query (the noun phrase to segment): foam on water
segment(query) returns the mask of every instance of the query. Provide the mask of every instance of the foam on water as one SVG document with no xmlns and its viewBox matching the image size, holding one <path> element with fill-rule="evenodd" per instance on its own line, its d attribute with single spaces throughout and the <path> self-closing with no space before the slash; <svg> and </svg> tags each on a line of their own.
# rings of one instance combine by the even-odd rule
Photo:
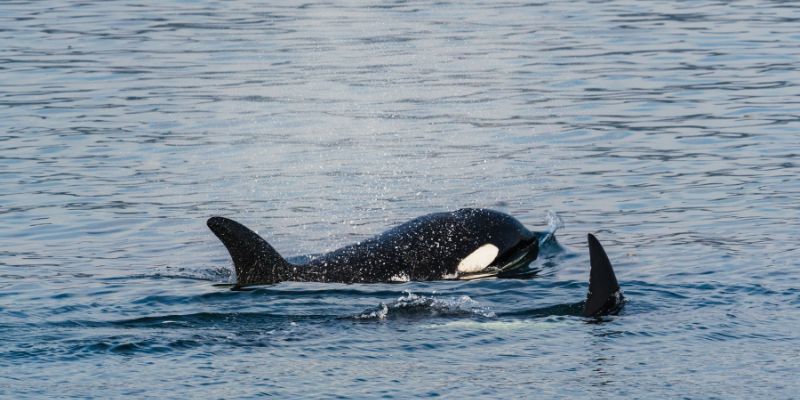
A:
<svg viewBox="0 0 800 400">
<path fill-rule="evenodd" d="M 388 304 L 381 303 L 375 309 L 366 311 L 356 316 L 355 319 L 372 319 L 383 320 L 389 318 L 417 318 L 471 316 L 478 316 L 488 318 L 492 318 L 496 316 L 494 312 L 465 295 L 455 298 L 441 298 L 435 295 L 429 296 L 421 296 L 407 291 L 403 296 Z"/>
</svg>

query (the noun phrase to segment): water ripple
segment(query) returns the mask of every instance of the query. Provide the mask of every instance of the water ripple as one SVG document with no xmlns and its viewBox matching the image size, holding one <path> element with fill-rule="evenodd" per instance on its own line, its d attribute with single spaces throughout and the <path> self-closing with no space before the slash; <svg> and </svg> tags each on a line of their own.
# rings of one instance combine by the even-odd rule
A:
<svg viewBox="0 0 800 400">
<path fill-rule="evenodd" d="M 0 281 L 0 393 L 12 397 L 177 397 L 408 397 L 446 395 L 450 397 L 647 397 L 792 398 L 799 388 L 786 377 L 797 375 L 798 281 L 797 263 L 799 136 L 797 5 L 783 1 L 735 2 L 531 2 L 475 3 L 431 2 L 266 4 L 262 2 L 44 2 L 4 1 L 0 15 Z M 215 285 L 232 282 L 229 256 L 203 224 L 210 215 L 227 215 L 254 227 L 282 253 L 291 257 L 324 252 L 369 236 L 421 214 L 470 206 L 494 207 L 509 212 L 537 231 L 547 230 L 546 210 L 556 210 L 565 223 L 557 236 L 569 251 L 537 261 L 535 278 L 368 286 L 288 283 L 237 293 Z M 593 324 L 577 315 L 587 287 L 586 232 L 596 232 L 607 248 L 629 301 L 621 314 Z"/>
</svg>

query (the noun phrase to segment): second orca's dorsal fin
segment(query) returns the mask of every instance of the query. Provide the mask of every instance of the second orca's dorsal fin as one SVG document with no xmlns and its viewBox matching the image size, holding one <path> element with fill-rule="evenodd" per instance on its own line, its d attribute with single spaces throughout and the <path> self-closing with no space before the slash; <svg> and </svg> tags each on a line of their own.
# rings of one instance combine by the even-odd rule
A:
<svg viewBox="0 0 800 400">
<path fill-rule="evenodd" d="M 607 255 L 600 243 L 592 234 L 588 234 L 588 244 L 590 252 L 590 273 L 589 290 L 584 309 L 584 316 L 598 316 L 612 313 L 618 310 L 622 303 L 623 298 L 621 290 L 611 264 Z"/>
</svg>

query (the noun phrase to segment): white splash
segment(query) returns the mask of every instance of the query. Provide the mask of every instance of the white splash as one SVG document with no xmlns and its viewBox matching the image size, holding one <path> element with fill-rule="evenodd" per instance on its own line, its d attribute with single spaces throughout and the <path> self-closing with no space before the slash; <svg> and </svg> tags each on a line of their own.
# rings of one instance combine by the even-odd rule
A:
<svg viewBox="0 0 800 400">
<path fill-rule="evenodd" d="M 389 309 L 387 305 L 383 303 L 381 303 L 378 308 L 378 309 L 355 316 L 356 319 L 379 320 L 385 320 L 388 313 Z"/>
<path fill-rule="evenodd" d="M 388 317 L 396 318 L 405 316 L 410 317 L 426 315 L 431 316 L 479 316 L 493 319 L 497 315 L 489 308 L 481 305 L 468 296 L 461 296 L 457 298 L 442 299 L 435 296 L 422 296 L 406 291 L 403 296 L 388 304 L 381 303 L 374 309 L 365 311 L 352 318 L 366 320 L 384 320 Z"/>
<path fill-rule="evenodd" d="M 409 282 L 410 278 L 408 274 L 406 273 L 400 273 L 389 278 L 390 283 L 391 282 Z"/>
<path fill-rule="evenodd" d="M 551 210 L 547 210 L 546 215 L 546 219 L 548 227 L 546 233 L 540 241 L 539 244 L 541 245 L 551 239 L 557 230 L 564 228 L 564 224 L 563 220 L 555 211 Z"/>
</svg>

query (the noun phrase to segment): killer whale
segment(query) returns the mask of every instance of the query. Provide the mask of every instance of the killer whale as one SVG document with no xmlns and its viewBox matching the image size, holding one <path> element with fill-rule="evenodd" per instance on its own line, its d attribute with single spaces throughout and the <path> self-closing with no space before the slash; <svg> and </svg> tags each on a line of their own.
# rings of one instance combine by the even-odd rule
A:
<svg viewBox="0 0 800 400">
<path fill-rule="evenodd" d="M 487 209 L 461 209 L 456 211 L 429 214 L 416 218 L 369 239 L 347 246 L 313 259 L 305 265 L 292 265 L 256 233 L 235 221 L 221 217 L 211 217 L 206 224 L 228 249 L 236 270 L 238 287 L 275 283 L 282 281 L 304 281 L 350 283 L 373 283 L 399 281 L 423 281 L 449 279 L 471 279 L 493 275 L 528 264 L 538 256 L 540 234 L 532 232 L 510 215 Z"/>
<path fill-rule="evenodd" d="M 433 213 L 416 218 L 371 238 L 339 249 L 312 259 L 304 265 L 290 263 L 259 235 L 238 222 L 222 217 L 210 217 L 206 224 L 228 250 L 235 268 L 237 281 L 233 289 L 289 281 L 344 283 L 374 283 L 404 281 L 423 281 L 453 279 L 472 279 L 497 275 L 526 266 L 537 258 L 539 253 L 539 241 L 546 233 L 532 232 L 512 216 L 494 210 L 466 208 L 451 212 Z M 590 234 L 588 238 L 591 263 L 589 291 L 583 313 L 586 317 L 612 313 L 621 306 L 623 297 L 609 260 L 600 243 Z"/>
</svg>

